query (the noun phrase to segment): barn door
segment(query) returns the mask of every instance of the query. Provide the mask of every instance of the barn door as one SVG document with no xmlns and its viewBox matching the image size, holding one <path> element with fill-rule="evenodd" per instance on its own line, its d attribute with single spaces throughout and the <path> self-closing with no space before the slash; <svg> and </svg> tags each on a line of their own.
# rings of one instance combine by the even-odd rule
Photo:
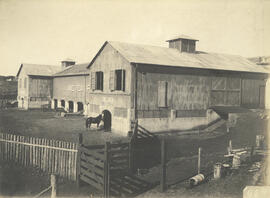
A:
<svg viewBox="0 0 270 198">
<path fill-rule="evenodd" d="M 259 107 L 261 108 L 265 108 L 265 86 L 260 86 L 259 89 Z"/>
</svg>

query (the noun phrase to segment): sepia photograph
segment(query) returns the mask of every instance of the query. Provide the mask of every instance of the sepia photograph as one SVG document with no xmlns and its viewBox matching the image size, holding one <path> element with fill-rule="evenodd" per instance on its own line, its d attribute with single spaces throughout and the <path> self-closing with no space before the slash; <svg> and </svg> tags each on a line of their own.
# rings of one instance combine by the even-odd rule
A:
<svg viewBox="0 0 270 198">
<path fill-rule="evenodd" d="M 69 197 L 84 198 L 179 198 L 270 198 L 270 160 L 269 156 L 270 106 L 270 0 L 101 0 L 0 0 L 0 198 L 22 197 L 45 198 Z"/>
</svg>

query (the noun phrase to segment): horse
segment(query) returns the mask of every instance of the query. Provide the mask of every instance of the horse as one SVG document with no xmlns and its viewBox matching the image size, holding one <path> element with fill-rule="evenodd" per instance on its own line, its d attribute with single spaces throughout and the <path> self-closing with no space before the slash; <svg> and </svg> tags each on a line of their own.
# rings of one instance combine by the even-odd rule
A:
<svg viewBox="0 0 270 198">
<path fill-rule="evenodd" d="M 86 120 L 86 128 L 90 128 L 92 123 L 96 123 L 98 128 L 101 121 L 102 119 L 103 121 L 102 116 L 102 114 L 101 114 L 96 117 L 88 117 Z"/>
</svg>

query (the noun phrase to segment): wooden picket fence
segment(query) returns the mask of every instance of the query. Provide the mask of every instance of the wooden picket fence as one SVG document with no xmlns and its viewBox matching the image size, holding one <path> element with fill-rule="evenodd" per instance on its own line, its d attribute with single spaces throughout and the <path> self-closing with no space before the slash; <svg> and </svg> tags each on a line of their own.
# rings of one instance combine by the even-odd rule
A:
<svg viewBox="0 0 270 198">
<path fill-rule="evenodd" d="M 51 174 L 55 174 L 65 178 L 69 180 L 76 181 L 76 173 L 77 157 L 78 147 L 76 143 L 45 139 L 46 138 L 28 137 L 4 133 L 0 133 L 0 159 L 4 161 L 12 161 L 25 167 L 29 166 L 36 167 L 43 171 Z"/>
</svg>

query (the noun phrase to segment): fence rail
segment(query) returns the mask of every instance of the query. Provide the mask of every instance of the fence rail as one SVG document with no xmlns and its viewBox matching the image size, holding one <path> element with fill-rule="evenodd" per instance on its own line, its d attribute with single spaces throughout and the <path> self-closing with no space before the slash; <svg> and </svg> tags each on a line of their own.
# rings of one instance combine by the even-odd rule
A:
<svg viewBox="0 0 270 198">
<path fill-rule="evenodd" d="M 45 172 L 52 173 L 71 180 L 76 181 L 76 171 L 77 149 L 77 145 L 76 143 L 45 139 L 45 138 L 28 137 L 4 133 L 0 133 L 0 159 L 7 161 L 12 161 L 24 166 L 28 166 L 37 167 L 41 170 Z"/>
</svg>

